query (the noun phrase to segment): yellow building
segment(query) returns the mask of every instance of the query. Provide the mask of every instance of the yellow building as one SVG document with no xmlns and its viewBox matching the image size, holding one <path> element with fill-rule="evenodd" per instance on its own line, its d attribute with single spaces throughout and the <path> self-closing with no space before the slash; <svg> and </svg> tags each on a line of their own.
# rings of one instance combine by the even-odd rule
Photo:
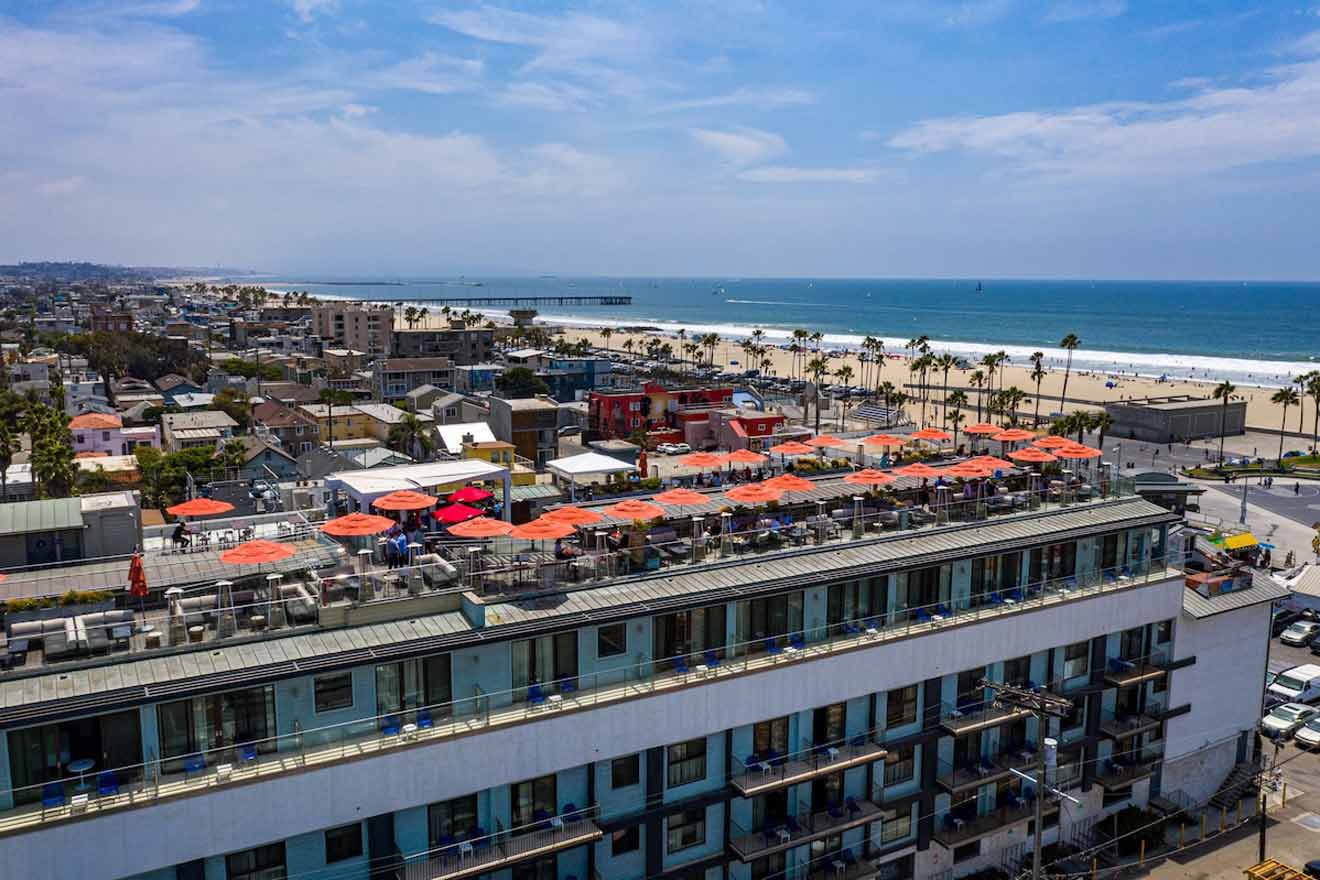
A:
<svg viewBox="0 0 1320 880">
<path fill-rule="evenodd" d="M 322 442 L 329 443 L 332 437 L 335 441 L 368 438 L 375 438 L 374 424 L 375 420 L 372 416 L 360 412 L 356 407 L 349 405 L 338 405 L 333 407 L 333 430 L 331 424 L 331 407 L 326 404 L 304 404 L 298 409 L 316 420 L 319 428 L 319 437 Z"/>
<path fill-rule="evenodd" d="M 514 444 L 497 440 L 466 442 L 462 444 L 462 457 L 469 459 L 479 459 L 507 467 L 510 470 L 512 485 L 516 486 L 533 485 L 536 480 L 535 471 L 524 464 L 520 464 Z"/>
</svg>

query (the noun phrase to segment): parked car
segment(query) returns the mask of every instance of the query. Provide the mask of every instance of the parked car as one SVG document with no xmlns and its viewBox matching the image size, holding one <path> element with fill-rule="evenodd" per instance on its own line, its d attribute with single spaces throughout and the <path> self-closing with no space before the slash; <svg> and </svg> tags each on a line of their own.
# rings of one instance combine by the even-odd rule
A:
<svg viewBox="0 0 1320 880">
<path fill-rule="evenodd" d="M 692 450 L 689 444 L 685 442 L 670 444 L 672 448 L 672 454 L 679 455 L 684 455 L 690 453 Z"/>
<path fill-rule="evenodd" d="M 666 442 L 658 443 L 654 451 L 659 454 L 666 455 L 674 454 L 674 444 Z"/>
<path fill-rule="evenodd" d="M 1306 876 L 1314 878 L 1320 878 L 1320 859 L 1308 861 L 1304 866 L 1303 871 Z"/>
<path fill-rule="evenodd" d="M 1296 731 L 1294 739 L 1298 746 L 1310 749 L 1320 748 L 1320 715 L 1317 715 Z"/>
<path fill-rule="evenodd" d="M 1280 636 L 1280 641 L 1286 644 L 1299 647 L 1310 645 L 1320 631 L 1320 622 L 1299 620 L 1289 625 Z"/>
<path fill-rule="evenodd" d="M 1313 664 L 1306 664 L 1287 669 L 1279 673 L 1267 689 L 1269 693 L 1279 696 L 1286 702 L 1299 703 L 1309 703 L 1320 699 L 1320 666 Z"/>
<path fill-rule="evenodd" d="M 1302 619 L 1301 612 L 1288 608 L 1276 608 L 1273 613 L 1271 629 L 1273 637 L 1278 637 L 1292 624 Z"/>
<path fill-rule="evenodd" d="M 1273 710 L 1262 719 L 1260 726 L 1263 735 L 1276 739 L 1287 739 L 1293 736 L 1295 732 L 1314 718 L 1320 710 L 1313 707 L 1297 703 L 1286 703 Z"/>
</svg>

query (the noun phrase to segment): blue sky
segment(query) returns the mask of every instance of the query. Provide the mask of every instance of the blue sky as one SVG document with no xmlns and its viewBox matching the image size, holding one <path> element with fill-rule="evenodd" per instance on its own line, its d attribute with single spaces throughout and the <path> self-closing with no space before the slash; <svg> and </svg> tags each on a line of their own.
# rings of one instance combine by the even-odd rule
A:
<svg viewBox="0 0 1320 880">
<path fill-rule="evenodd" d="M 1314 231 L 1320 184 L 1320 3 L 1150 0 L 845 0 L 823 3 L 758 0 L 502 4 L 360 0 L 148 0 L 80 3 L 10 0 L 0 6 L 0 260 L 80 258 L 128 263 L 226 265 L 289 273 L 402 275 L 467 273 L 1315 279 L 1320 275 Z"/>
</svg>

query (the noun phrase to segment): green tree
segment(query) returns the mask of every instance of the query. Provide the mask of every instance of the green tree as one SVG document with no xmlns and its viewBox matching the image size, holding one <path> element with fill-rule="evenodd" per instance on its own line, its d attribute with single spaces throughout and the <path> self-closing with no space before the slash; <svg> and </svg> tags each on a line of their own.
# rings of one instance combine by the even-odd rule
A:
<svg viewBox="0 0 1320 880">
<path fill-rule="evenodd" d="M 9 420 L 0 421 L 0 504 L 8 501 L 7 486 L 7 472 L 12 463 L 14 454 L 21 449 L 21 443 L 12 428 Z"/>
<path fill-rule="evenodd" d="M 1043 366 L 1044 352 L 1036 351 L 1029 357 L 1033 367 L 1029 376 L 1035 383 L 1036 391 L 1034 405 L 1033 426 L 1039 425 L 1040 391 L 1042 382 L 1047 373 Z"/>
<path fill-rule="evenodd" d="M 1313 439 L 1311 451 L 1313 455 L 1320 454 L 1320 371 L 1315 371 L 1308 380 L 1306 388 L 1307 393 L 1312 399 L 1314 404 Z"/>
<path fill-rule="evenodd" d="M 550 387 L 531 370 L 525 367 L 512 367 L 501 374 L 496 380 L 496 386 L 506 399 L 526 398 L 548 393 Z"/>
<path fill-rule="evenodd" d="M 243 439 L 235 437 L 228 440 L 224 443 L 219 457 L 223 468 L 235 470 L 241 470 L 246 463 L 247 455 L 247 449 Z"/>
<path fill-rule="evenodd" d="M 408 455 L 421 459 L 428 459 L 435 447 L 435 440 L 431 428 L 412 413 L 406 413 L 397 423 L 392 426 L 389 432 L 387 445 L 391 448 Z"/>
<path fill-rule="evenodd" d="M 1068 383 L 1070 376 L 1071 366 L 1074 351 L 1080 346 L 1081 342 L 1080 338 L 1074 334 L 1069 333 L 1060 341 L 1059 346 L 1067 351 L 1065 371 L 1065 377 L 1061 393 L 1061 410 L 1066 409 L 1066 395 Z"/>
<path fill-rule="evenodd" d="M 1215 387 L 1211 398 L 1222 401 L 1221 414 L 1219 460 L 1222 464 L 1224 458 L 1224 446 L 1226 434 L 1226 421 L 1228 406 L 1231 400 L 1236 398 L 1236 386 L 1226 380 Z"/>
<path fill-rule="evenodd" d="M 239 431 L 246 432 L 250 427 L 252 418 L 251 405 L 245 395 L 232 388 L 224 388 L 215 397 L 210 408 L 225 413 L 237 423 Z"/>
<path fill-rule="evenodd" d="M 78 473 L 73 446 L 73 436 L 67 425 L 63 412 L 44 406 L 30 408 L 35 413 L 29 423 L 32 442 L 32 472 L 39 496 L 43 498 L 64 498 L 74 494 L 76 490 Z"/>
<path fill-rule="evenodd" d="M 1103 450 L 1107 431 L 1113 427 L 1115 418 L 1106 411 L 1099 411 L 1092 416 L 1092 428 L 1098 432 L 1097 448 Z"/>
<path fill-rule="evenodd" d="M 114 488 L 114 483 L 99 464 L 95 469 L 89 470 L 79 469 L 78 494 L 92 494 L 110 491 Z"/>
<path fill-rule="evenodd" d="M 1282 465 L 1285 437 L 1287 410 L 1291 406 L 1300 404 L 1300 397 L 1297 391 L 1289 385 L 1275 392 L 1271 397 L 1271 402 L 1282 406 L 1281 423 L 1277 461 Z"/>
<path fill-rule="evenodd" d="M 815 401 L 816 405 L 815 418 L 815 433 L 820 434 L 820 402 L 819 398 L 821 382 L 828 371 L 828 363 L 826 359 L 818 356 L 809 361 L 806 368 L 809 376 L 815 387 Z"/>
</svg>

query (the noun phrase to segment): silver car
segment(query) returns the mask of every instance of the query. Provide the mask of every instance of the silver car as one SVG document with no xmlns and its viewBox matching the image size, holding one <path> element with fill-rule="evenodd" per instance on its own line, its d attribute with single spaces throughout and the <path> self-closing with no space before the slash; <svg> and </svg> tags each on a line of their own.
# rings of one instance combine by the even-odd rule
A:
<svg viewBox="0 0 1320 880">
<path fill-rule="evenodd" d="M 1297 703 L 1286 703 L 1277 707 L 1261 720 L 1261 733 L 1273 739 L 1287 739 L 1314 718 L 1320 710 L 1313 707 Z"/>
</svg>

